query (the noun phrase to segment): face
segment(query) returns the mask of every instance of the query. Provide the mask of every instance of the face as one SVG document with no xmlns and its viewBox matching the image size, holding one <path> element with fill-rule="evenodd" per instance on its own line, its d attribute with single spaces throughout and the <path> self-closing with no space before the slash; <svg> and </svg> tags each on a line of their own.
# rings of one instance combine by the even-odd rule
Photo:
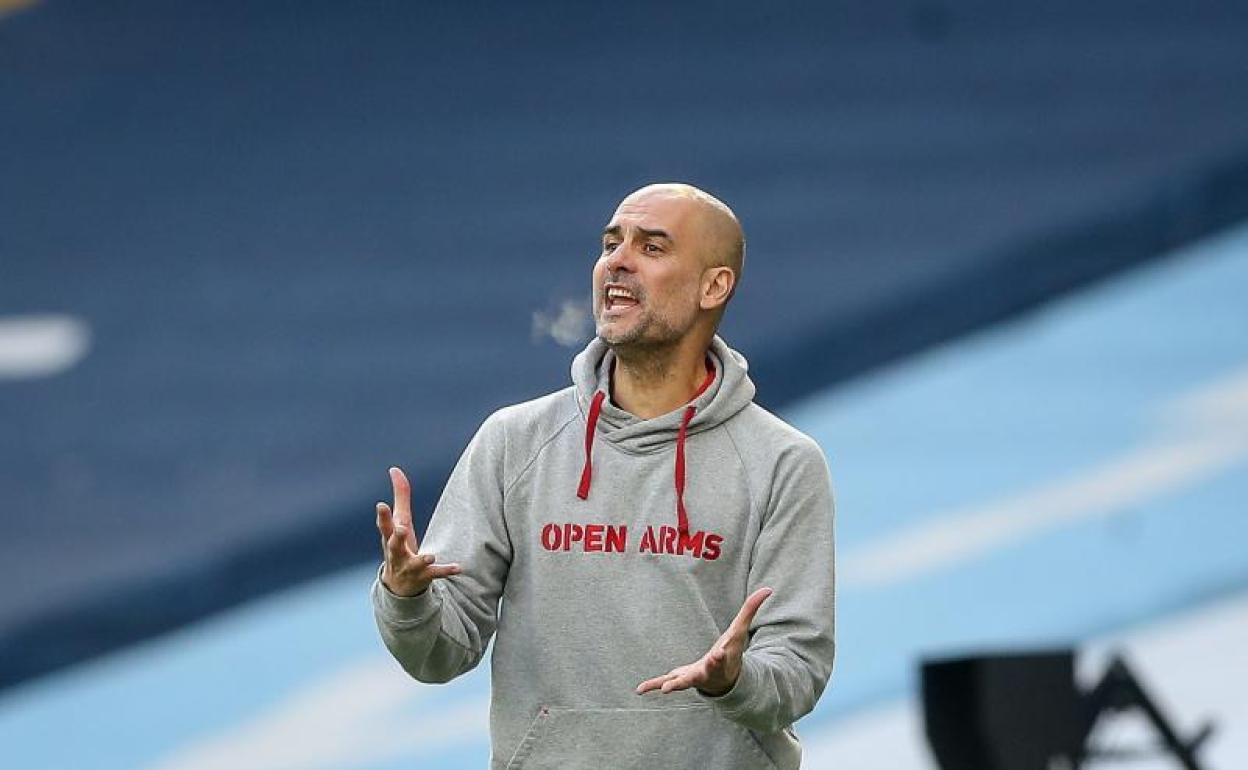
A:
<svg viewBox="0 0 1248 770">
<path fill-rule="evenodd" d="M 600 256 L 593 271 L 593 304 L 597 333 L 608 345 L 659 346 L 674 343 L 689 333 L 698 318 L 700 281 L 702 272 L 696 202 L 670 194 L 641 192 L 624 200 L 604 230 Z"/>
</svg>

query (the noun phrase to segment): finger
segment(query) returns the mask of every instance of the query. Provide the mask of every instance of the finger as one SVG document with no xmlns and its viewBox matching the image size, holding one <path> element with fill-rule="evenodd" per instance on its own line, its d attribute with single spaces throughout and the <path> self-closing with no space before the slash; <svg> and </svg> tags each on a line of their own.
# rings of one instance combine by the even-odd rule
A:
<svg viewBox="0 0 1248 770">
<path fill-rule="evenodd" d="M 392 568 L 396 568 L 407 563 L 411 556 L 410 551 L 408 551 L 402 526 L 396 525 L 391 535 L 386 542 L 387 558 Z"/>
<path fill-rule="evenodd" d="M 419 549 L 419 543 L 416 536 L 412 517 L 410 501 L 411 497 L 411 486 L 405 474 L 398 467 L 391 467 L 390 472 L 395 495 L 395 510 L 393 516 L 395 523 L 401 523 L 407 527 L 407 539 L 410 550 L 415 554 Z"/>
<path fill-rule="evenodd" d="M 425 573 L 435 579 L 448 577 L 462 573 L 462 568 L 459 564 L 453 563 L 446 563 L 448 564 L 433 565 L 426 568 Z"/>
<path fill-rule="evenodd" d="M 658 678 L 645 681 L 636 689 L 636 693 L 640 695 L 654 690 L 658 690 L 666 679 L 664 678 Z"/>
<path fill-rule="evenodd" d="M 412 518 L 410 503 L 411 488 L 410 483 L 402 470 L 397 467 L 390 467 L 389 472 L 392 483 L 394 498 L 394 512 L 397 523 L 411 524 Z"/>
<path fill-rule="evenodd" d="M 410 524 L 400 523 L 396 521 L 394 524 L 394 533 L 400 538 L 409 559 L 416 559 L 420 557 L 414 536 L 412 533 Z M 430 555 L 426 563 L 432 563 L 434 558 Z"/>
<path fill-rule="evenodd" d="M 673 670 L 665 674 L 643 681 L 636 689 L 636 694 L 643 694 L 646 692 L 660 688 L 664 682 L 678 675 L 677 670 Z"/>
<path fill-rule="evenodd" d="M 750 626 L 761 605 L 772 593 L 772 589 L 765 587 L 755 591 L 747 598 L 730 626 L 729 631 L 740 633 L 747 633 Z"/>
<path fill-rule="evenodd" d="M 660 689 L 663 694 L 684 690 L 706 681 L 705 677 L 698 676 L 694 673 L 687 673 L 668 680 L 662 685 Z"/>
<path fill-rule="evenodd" d="M 384 542 L 391 534 L 393 530 L 393 525 L 391 509 L 385 502 L 378 502 L 376 506 L 377 520 L 378 529 L 382 536 Z"/>
</svg>

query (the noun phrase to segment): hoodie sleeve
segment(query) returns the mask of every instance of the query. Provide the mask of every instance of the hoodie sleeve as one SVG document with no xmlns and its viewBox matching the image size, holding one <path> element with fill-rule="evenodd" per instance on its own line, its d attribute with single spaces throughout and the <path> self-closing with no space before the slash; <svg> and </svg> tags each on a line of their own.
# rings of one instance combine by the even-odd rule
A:
<svg viewBox="0 0 1248 770">
<path fill-rule="evenodd" d="M 761 531 L 754 545 L 746 595 L 762 587 L 772 587 L 773 593 L 761 606 L 753 622 L 738 681 L 728 693 L 718 697 L 704 696 L 722 715 L 750 729 L 767 734 L 786 728 L 813 709 L 832 674 L 835 649 L 834 503 L 829 472 L 821 450 L 812 439 L 806 439 L 785 449 L 777 465 Z"/>
<path fill-rule="evenodd" d="M 392 593 L 380 580 L 380 569 L 371 589 L 374 616 L 382 639 L 393 656 L 414 679 L 430 683 L 446 682 L 474 668 L 481 659 L 497 624 L 498 604 L 510 566 L 512 550 L 503 515 L 505 429 L 496 413 L 485 421 L 459 459 L 440 498 L 419 549 L 421 553 L 435 553 L 438 563 L 459 562 L 463 573 L 434 581 L 423 594 L 405 598 Z"/>
</svg>

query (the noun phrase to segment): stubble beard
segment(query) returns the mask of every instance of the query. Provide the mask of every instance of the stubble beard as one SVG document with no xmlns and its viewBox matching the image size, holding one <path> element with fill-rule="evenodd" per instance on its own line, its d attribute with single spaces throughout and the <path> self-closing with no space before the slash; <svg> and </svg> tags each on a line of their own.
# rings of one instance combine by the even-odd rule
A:
<svg viewBox="0 0 1248 770">
<path fill-rule="evenodd" d="M 651 354 L 675 346 L 685 335 L 667 319 L 647 310 L 629 328 L 617 331 L 612 329 L 599 318 L 597 325 L 597 336 L 618 354 Z"/>
</svg>

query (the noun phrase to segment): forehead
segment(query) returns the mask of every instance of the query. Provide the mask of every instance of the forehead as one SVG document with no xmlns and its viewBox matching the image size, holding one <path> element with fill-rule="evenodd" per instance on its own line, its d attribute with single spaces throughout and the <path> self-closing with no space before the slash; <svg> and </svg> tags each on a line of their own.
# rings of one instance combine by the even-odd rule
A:
<svg viewBox="0 0 1248 770">
<path fill-rule="evenodd" d="M 662 230 L 668 233 L 675 239 L 678 235 L 688 233 L 697 223 L 699 208 L 699 202 L 690 197 L 669 193 L 648 192 L 630 196 L 620 203 L 607 225 L 607 229 L 635 227 L 652 230 Z"/>
</svg>

